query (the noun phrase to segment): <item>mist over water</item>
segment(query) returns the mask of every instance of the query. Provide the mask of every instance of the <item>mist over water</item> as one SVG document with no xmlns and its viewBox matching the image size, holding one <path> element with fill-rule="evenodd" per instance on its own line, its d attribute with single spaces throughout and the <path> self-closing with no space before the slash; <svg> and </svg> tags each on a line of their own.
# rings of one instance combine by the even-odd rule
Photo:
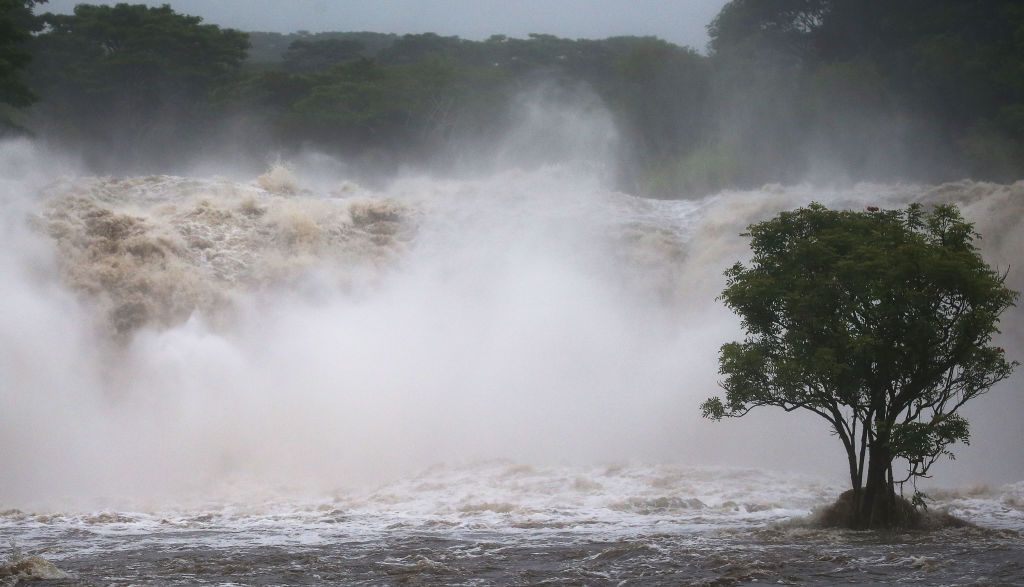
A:
<svg viewBox="0 0 1024 587">
<path fill-rule="evenodd" d="M 718 356 L 722 343 L 744 338 L 740 322 L 719 300 L 726 268 L 749 259 L 748 226 L 813 202 L 859 211 L 954 202 L 981 234 L 980 251 L 1016 291 L 1024 291 L 1024 186 L 1019 125 L 1024 96 L 1016 85 L 1021 19 L 1009 0 L 970 10 L 958 2 L 906 3 L 865 11 L 840 2 L 803 2 L 798 8 L 720 1 L 705 54 L 652 37 L 564 38 L 551 34 L 471 40 L 428 34 L 349 32 L 248 33 L 220 28 L 166 6 L 77 6 L 74 16 L 46 14 L 38 1 L 7 2 L 0 20 L 0 299 L 0 587 L 38 579 L 44 585 L 205 585 L 396 584 L 457 585 L 1024 584 L 1024 370 L 964 407 L 972 441 L 898 493 L 918 504 L 913 527 L 864 532 L 831 526 L 849 483 L 843 446 L 816 415 L 763 408 L 722 423 L 701 419 L 700 404 L 719 391 Z M 1024 361 L 1024 308 L 1009 309 L 994 343 Z"/>
<path fill-rule="evenodd" d="M 833 207 L 902 206 L 911 201 L 959 203 L 980 231 L 987 261 L 1006 269 L 1021 250 L 1023 187 L 964 182 L 936 187 L 908 185 L 779 186 L 672 201 L 645 200 L 610 190 L 609 159 L 614 148 L 614 127 L 593 104 L 560 109 L 544 96 L 519 104 L 524 123 L 477 173 L 445 178 L 407 172 L 372 190 L 350 180 L 342 163 L 310 153 L 247 178 L 207 160 L 195 176 L 92 177 L 66 157 L 27 140 L 0 144 L 3 184 L 0 307 L 0 471 L 0 496 L 6 506 L 38 507 L 116 499 L 173 501 L 195 495 L 323 491 L 402 478 L 439 463 L 459 464 L 497 458 L 540 465 L 581 466 L 615 462 L 755 466 L 843 479 L 839 444 L 813 417 L 767 412 L 715 425 L 699 419 L 698 403 L 716 392 L 717 348 L 741 336 L 738 321 L 716 301 L 727 265 L 746 256 L 745 226 L 815 199 Z M 970 406 L 975 444 L 960 449 L 961 461 L 938 470 L 940 484 L 1012 482 L 1024 476 L 1019 375 Z M 1021 349 L 1021 310 L 1014 309 L 1002 322 L 1006 348 Z M 1019 291 L 1024 281 L 1014 268 L 1008 282 Z"/>
</svg>

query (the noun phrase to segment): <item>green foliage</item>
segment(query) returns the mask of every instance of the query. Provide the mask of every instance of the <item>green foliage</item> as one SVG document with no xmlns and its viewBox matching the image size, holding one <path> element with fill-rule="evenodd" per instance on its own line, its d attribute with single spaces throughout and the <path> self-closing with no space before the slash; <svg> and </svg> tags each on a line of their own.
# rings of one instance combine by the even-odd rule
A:
<svg viewBox="0 0 1024 587">
<path fill-rule="evenodd" d="M 595 76 L 595 85 L 603 81 L 607 101 L 613 106 L 629 135 L 631 146 L 649 161 L 677 161 L 697 147 L 708 133 L 705 115 L 706 103 L 711 81 L 711 71 L 705 58 L 688 49 L 679 47 L 655 38 L 621 39 L 613 47 L 622 54 L 614 60 L 615 71 L 601 72 Z M 691 183 L 667 185 L 666 192 L 696 187 Z M 670 181 L 675 179 L 671 173 L 661 175 L 662 179 Z"/>
<path fill-rule="evenodd" d="M 916 508 L 926 510 L 928 509 L 927 501 L 930 499 L 927 494 L 920 491 L 915 491 L 911 500 L 911 504 Z"/>
<path fill-rule="evenodd" d="M 888 472 L 888 486 L 926 474 L 930 466 L 955 442 L 969 439 L 968 422 L 957 413 L 962 406 L 1009 376 L 1016 363 L 1006 360 L 1003 349 L 991 344 L 1001 313 L 1016 302 L 1018 294 L 1005 287 L 1003 276 L 984 264 L 974 243 L 978 235 L 953 206 L 938 206 L 929 212 L 915 204 L 906 209 L 861 212 L 828 210 L 817 203 L 749 227 L 753 257 L 748 267 L 738 263 L 726 271 L 727 285 L 720 299 L 741 317 L 747 336 L 743 341 L 722 345 L 719 363 L 725 397 L 708 399 L 701 408 L 705 418 L 740 417 L 759 405 L 808 410 L 827 420 L 846 447 L 853 487 L 860 490 L 867 450 L 877 471 Z M 893 478 L 891 462 L 900 458 L 908 466 L 906 479 Z"/>
<path fill-rule="evenodd" d="M 213 89 L 238 72 L 249 43 L 244 33 L 201 24 L 201 18 L 176 13 L 167 5 L 153 8 L 142 5 L 117 4 L 113 6 L 78 4 L 71 15 L 46 14 L 42 17 L 48 29 L 34 40 L 36 60 L 33 65 L 33 78 L 42 95 L 47 116 L 60 119 L 72 133 L 93 137 L 107 129 L 116 128 L 132 133 L 142 133 L 163 115 L 184 111 L 205 111 Z"/>
<path fill-rule="evenodd" d="M 422 34 L 407 34 L 395 40 L 391 45 L 380 52 L 378 59 L 383 63 L 391 65 L 407 65 L 430 59 L 438 60 L 457 58 L 463 45 L 471 43 L 454 36 L 441 36 L 434 33 L 424 33 Z"/>
<path fill-rule="evenodd" d="M 29 106 L 38 98 L 30 88 L 23 74 L 31 59 L 27 46 L 31 33 L 38 30 L 40 26 L 38 19 L 33 15 L 33 6 L 46 0 L 0 0 L 0 107 L 20 108 Z M 11 120 L 10 115 L 0 111 L 0 132 L 17 128 L 16 124 Z"/>
<path fill-rule="evenodd" d="M 348 39 L 327 39 L 318 41 L 296 40 L 289 47 L 283 58 L 284 66 L 288 71 L 296 73 L 305 73 L 323 71 L 339 64 L 359 58 L 364 50 L 363 44 L 357 41 Z"/>
<path fill-rule="evenodd" d="M 390 33 L 362 32 L 328 32 L 310 33 L 306 31 L 300 31 L 295 33 L 249 32 L 250 47 L 247 57 L 247 63 L 251 66 L 279 66 L 283 63 L 289 48 L 297 42 L 318 43 L 325 41 L 349 41 L 361 44 L 360 56 L 373 59 L 380 51 L 390 46 L 398 36 Z"/>
<path fill-rule="evenodd" d="M 537 80 L 558 80 L 569 85 L 584 83 L 597 92 L 617 116 L 636 148 L 658 160 L 686 156 L 701 135 L 702 110 L 710 75 L 705 58 L 691 51 L 651 37 L 615 37 L 599 41 L 563 39 L 549 35 L 531 35 L 524 40 L 498 36 L 479 42 L 428 33 L 398 37 L 376 51 L 373 57 L 354 58 L 352 38 L 309 35 L 295 41 L 278 69 L 251 71 L 217 92 L 225 108 L 255 112 L 270 123 L 280 140 L 317 143 L 319 147 L 351 152 L 371 148 L 398 151 L 406 157 L 421 153 L 435 154 L 458 136 L 475 139 L 504 130 L 510 108 L 510 99 Z"/>
<path fill-rule="evenodd" d="M 1018 179 L 1024 169 L 1024 8 L 1018 1 L 909 0 L 895 3 L 818 0 L 732 0 L 709 25 L 711 56 L 649 36 L 573 40 L 539 33 L 515 39 L 498 34 L 482 42 L 431 33 L 402 35 L 362 32 L 241 33 L 203 24 L 199 18 L 141 5 L 77 6 L 74 14 L 32 17 L 32 0 L 0 0 L 0 107 L 9 112 L 33 102 L 33 89 L 42 99 L 28 115 L 37 131 L 102 147 L 116 145 L 133 154 L 141 144 L 179 145 L 214 135 L 218 126 L 254 133 L 267 148 L 280 149 L 309 144 L 331 151 L 352 152 L 368 146 L 402 161 L 435 156 L 462 136 L 481 146 L 508 129 L 510 99 L 539 82 L 592 89 L 614 117 L 624 148 L 618 176 L 625 187 L 658 196 L 696 195 L 721 188 L 800 180 L 815 166 L 843 170 L 856 179 L 912 179 L 932 181 L 970 176 L 1003 181 Z M 33 59 L 23 80 L 30 51 Z"/>
<path fill-rule="evenodd" d="M 968 443 L 970 435 L 968 422 L 958 414 L 954 413 L 934 422 L 911 421 L 894 424 L 888 432 L 893 457 L 906 459 L 911 464 L 923 467 L 926 460 L 933 460 L 941 454 L 953 459 L 954 454 L 947 449 L 954 442 Z"/>
<path fill-rule="evenodd" d="M 814 32 L 820 27 L 832 4 L 827 0 L 733 0 L 725 5 L 708 27 L 708 31 L 711 38 L 710 48 L 716 53 L 729 52 L 747 53 L 769 51 L 801 59 L 811 48 Z"/>
<path fill-rule="evenodd" d="M 827 0 L 731 0 L 708 27 L 717 70 L 740 74 L 724 78 L 723 97 L 754 91 L 765 100 L 783 96 L 776 104 L 750 112 L 726 103 L 726 115 L 773 137 L 760 141 L 763 150 L 795 152 L 810 148 L 817 158 L 827 156 L 859 177 L 886 174 L 904 178 L 919 172 L 930 180 L 968 175 L 1002 180 L 1017 179 L 1024 170 L 1024 129 L 1017 114 L 1024 102 L 1024 6 L 1017 0 L 965 1 L 957 0 L 908 0 L 897 2 L 838 2 Z M 756 149 L 747 157 L 749 174 L 777 182 L 778 163 Z M 749 83 L 770 68 L 783 84 L 774 88 Z M 799 87 L 810 104 L 787 99 L 787 87 Z M 779 125 L 797 129 L 788 135 L 771 132 Z"/>
<path fill-rule="evenodd" d="M 60 54 L 66 67 L 74 65 L 86 68 L 67 81 L 75 81 L 98 91 L 114 92 L 128 89 L 132 86 L 155 86 L 164 91 L 179 87 L 204 89 L 237 69 L 244 57 L 248 44 L 246 35 L 237 31 L 223 30 L 214 25 L 202 25 L 200 17 L 177 14 L 168 6 L 152 8 L 141 5 L 118 4 L 114 6 L 78 4 L 72 15 L 45 14 L 43 18 L 48 30 L 39 38 L 38 51 L 48 56 L 48 49 Z M 49 71 L 56 77 L 61 72 Z"/>
</svg>

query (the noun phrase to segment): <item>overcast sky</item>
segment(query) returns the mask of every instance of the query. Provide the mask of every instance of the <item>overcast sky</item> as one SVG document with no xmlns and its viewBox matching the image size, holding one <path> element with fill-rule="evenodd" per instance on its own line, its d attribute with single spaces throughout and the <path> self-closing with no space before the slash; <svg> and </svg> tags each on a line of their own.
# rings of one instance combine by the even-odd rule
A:
<svg viewBox="0 0 1024 587">
<path fill-rule="evenodd" d="M 484 39 L 494 33 L 520 37 L 532 32 L 553 34 L 571 38 L 602 38 L 615 35 L 652 35 L 703 51 L 708 40 L 705 27 L 727 0 L 155 0 L 126 0 L 151 5 L 170 4 L 176 11 L 201 16 L 209 23 L 250 31 L 367 31 L 405 33 L 433 32 L 473 39 Z M 55 12 L 70 12 L 78 0 L 51 0 L 40 9 Z M 115 2 L 92 1 L 96 4 L 111 4 Z"/>
</svg>

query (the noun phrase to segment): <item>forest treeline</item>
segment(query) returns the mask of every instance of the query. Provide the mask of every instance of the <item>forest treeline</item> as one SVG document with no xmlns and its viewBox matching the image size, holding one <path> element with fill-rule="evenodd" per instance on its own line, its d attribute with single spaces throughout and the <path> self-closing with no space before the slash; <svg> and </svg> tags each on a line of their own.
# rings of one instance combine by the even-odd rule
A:
<svg viewBox="0 0 1024 587">
<path fill-rule="evenodd" d="M 517 39 L 496 34 L 483 42 L 433 34 L 400 35 L 366 32 L 311 33 L 246 33 L 210 25 L 165 6 L 79 4 L 72 14 L 49 14 L 39 0 L 0 0 L 0 117 L 6 132 L 26 132 L 76 148 L 95 164 L 157 168 L 229 141 L 244 155 L 312 148 L 387 169 L 403 164 L 445 166 L 498 140 L 513 125 L 511 102 L 530 88 L 544 87 L 558 96 L 595 96 L 611 114 L 623 141 L 616 177 L 625 190 L 664 197 L 682 197 L 711 190 L 799 180 L 817 172 L 859 179 L 936 181 L 967 176 L 995 180 L 1019 179 L 1024 169 L 1024 4 L 1015 0 L 732 0 L 708 26 L 711 40 L 706 55 L 650 36 L 570 40 L 540 33 Z"/>
</svg>

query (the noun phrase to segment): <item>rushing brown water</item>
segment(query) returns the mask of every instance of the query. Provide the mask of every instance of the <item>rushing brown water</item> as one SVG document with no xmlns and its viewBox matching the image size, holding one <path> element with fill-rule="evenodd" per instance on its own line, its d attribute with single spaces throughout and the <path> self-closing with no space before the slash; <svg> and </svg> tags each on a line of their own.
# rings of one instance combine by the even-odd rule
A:
<svg viewBox="0 0 1024 587">
<path fill-rule="evenodd" d="M 378 191 L 336 177 L 278 165 L 254 180 L 166 176 L 93 178 L 56 168 L 29 143 L 2 145 L 3 186 L 0 312 L 0 544 L 11 543 L 0 584 L 34 577 L 51 584 L 791 584 L 1024 584 L 1022 410 L 1019 374 L 972 405 L 973 439 L 955 464 L 943 464 L 933 485 L 970 487 L 953 491 L 928 490 L 936 503 L 974 525 L 932 532 L 883 534 L 820 530 L 801 520 L 842 492 L 839 446 L 814 419 L 766 414 L 716 426 L 700 420 L 697 404 L 715 391 L 716 348 L 740 335 L 737 321 L 715 302 L 725 267 L 747 254 L 741 231 L 750 223 L 814 200 L 836 207 L 902 206 L 911 201 L 958 203 L 980 231 L 986 260 L 1005 270 L 1023 251 L 1024 184 L 777 186 L 674 202 L 644 200 L 606 189 L 586 168 L 560 166 L 467 179 L 400 178 Z M 1003 319 L 1001 343 L 1011 351 L 1022 348 L 1020 309 Z M 1021 272 L 1011 270 L 1008 283 L 1022 290 Z"/>
<path fill-rule="evenodd" d="M 340 490 L 326 496 L 250 495 L 165 508 L 136 504 L 113 510 L 36 513 L 9 511 L 0 515 L 0 538 L 15 540 L 24 551 L 38 553 L 68 577 L 43 584 L 454 584 L 729 585 L 744 584 L 837 584 L 1014 585 L 1024 581 L 1024 488 L 1021 484 L 943 493 L 936 505 L 977 523 L 971 527 L 889 534 L 815 529 L 807 518 L 812 508 L 830 500 L 841 488 L 806 478 L 749 470 L 663 466 L 539 467 L 493 462 L 460 467 L 436 467 L 410 478 L 364 490 Z"/>
<path fill-rule="evenodd" d="M 44 557 L 69 576 L 51 584 L 365 584 L 396 583 L 427 584 L 747 584 L 757 582 L 792 584 L 1016 584 L 1024 579 L 1024 542 L 1018 532 L 1024 525 L 1024 488 L 1018 485 L 943 493 L 938 505 L 979 525 L 938 531 L 883 534 L 815 529 L 803 517 L 842 488 L 806 479 L 750 470 L 708 469 L 665 466 L 534 467 L 504 463 L 483 463 L 464 467 L 436 467 L 411 478 L 360 491 L 339 491 L 323 497 L 252 495 L 233 501 L 197 503 L 171 508 L 134 505 L 114 511 L 32 513 L 12 510 L 0 515 L 0 536 Z"/>
</svg>

